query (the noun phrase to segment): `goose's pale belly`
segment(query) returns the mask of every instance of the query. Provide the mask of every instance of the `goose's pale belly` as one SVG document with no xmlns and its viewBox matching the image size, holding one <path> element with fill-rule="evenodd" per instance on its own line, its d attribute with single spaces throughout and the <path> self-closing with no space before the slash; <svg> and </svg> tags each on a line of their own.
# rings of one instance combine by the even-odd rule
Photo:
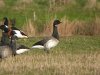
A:
<svg viewBox="0 0 100 75">
<path fill-rule="evenodd" d="M 51 39 L 43 46 L 47 49 L 49 49 L 56 46 L 59 42 L 57 39 Z"/>
<path fill-rule="evenodd" d="M 40 45 L 35 45 L 37 46 L 32 46 L 32 48 L 44 49 L 44 46 Z"/>
<path fill-rule="evenodd" d="M 30 50 L 28 49 L 18 49 L 20 50 L 16 50 L 16 54 L 20 54 L 25 52 Z"/>
</svg>

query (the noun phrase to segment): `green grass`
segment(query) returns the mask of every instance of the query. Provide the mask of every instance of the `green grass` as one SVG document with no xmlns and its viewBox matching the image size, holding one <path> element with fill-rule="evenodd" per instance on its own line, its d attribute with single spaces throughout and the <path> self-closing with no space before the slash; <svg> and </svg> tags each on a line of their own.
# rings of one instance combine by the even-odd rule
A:
<svg viewBox="0 0 100 75">
<path fill-rule="evenodd" d="M 99 75 L 100 73 L 99 69 L 100 67 L 99 65 L 100 61 L 100 40 L 100 36 L 96 36 L 92 37 L 88 36 L 76 36 L 72 37 L 62 38 L 61 37 L 59 45 L 54 48 L 53 47 L 50 51 L 50 54 L 45 53 L 44 50 L 40 49 L 30 49 L 32 50 L 21 55 L 18 55 L 14 57 L 9 57 L 5 59 L 1 62 L 0 63 L 0 75 Z M 43 38 L 29 38 L 31 39 L 26 39 L 22 40 L 20 39 L 16 42 L 19 44 L 23 44 L 29 47 L 32 47 L 33 43 Z"/>
<path fill-rule="evenodd" d="M 44 0 L 40 1 L 42 0 L 32 0 L 32 2 L 28 4 L 26 1 L 26 3 L 24 2 L 18 4 L 18 2 L 21 2 L 17 0 L 12 1 L 14 0 L 4 0 L 5 6 L 1 8 L 0 9 L 0 19 L 1 21 L 3 17 L 6 16 L 9 18 L 15 18 L 16 20 L 16 26 L 18 27 L 22 27 L 26 22 L 26 18 L 28 19 L 32 19 L 32 21 L 34 21 L 33 18 L 33 14 L 35 10 L 36 14 L 36 18 L 37 18 L 36 22 L 35 22 L 37 26 L 39 25 L 43 26 L 45 23 L 50 21 L 50 20 L 55 18 L 61 19 L 66 16 L 68 19 L 73 20 L 77 20 L 75 19 L 81 20 L 90 21 L 94 19 L 96 14 L 97 17 L 98 16 L 100 16 L 99 11 L 98 13 L 99 9 L 94 9 L 96 10 L 92 9 L 88 10 L 87 8 L 85 11 L 84 7 L 87 1 L 85 0 L 76 0 L 76 4 L 72 5 L 74 4 L 60 4 L 58 0 L 58 4 L 57 2 L 55 6 L 52 6 L 53 11 L 52 9 L 50 12 L 50 6 L 49 1 Z M 19 7 L 18 8 L 18 10 L 15 9 L 15 7 Z M 19 8 L 20 7 L 22 7 L 22 9 Z M 41 33 L 41 29 L 37 29 L 40 30 Z M 55 16 L 56 14 L 56 17 Z"/>
<path fill-rule="evenodd" d="M 60 49 L 61 51 L 61 49 L 66 52 L 68 51 L 69 52 L 76 52 L 74 53 L 80 52 L 84 52 L 89 51 L 87 52 L 95 51 L 93 52 L 98 51 L 99 51 L 100 47 L 100 36 L 91 36 L 93 37 L 89 36 L 71 36 L 73 37 L 68 37 L 64 38 L 66 37 L 60 39 L 60 42 L 57 47 L 53 48 L 56 49 L 57 49 L 58 53 Z M 20 40 L 22 39 L 18 40 L 18 43 L 22 43 L 21 44 L 25 43 L 26 46 L 28 43 L 29 47 L 33 45 L 35 43 L 33 42 L 40 41 L 38 40 L 43 38 L 34 38 L 32 39 L 28 39 L 27 41 L 25 40 Z M 55 49 L 54 51 L 56 51 Z"/>
<path fill-rule="evenodd" d="M 100 36 L 73 36 L 69 37 L 62 37 L 60 38 L 60 42 L 56 47 L 51 49 L 50 52 L 50 54 L 48 54 L 42 49 L 32 49 L 28 52 L 25 53 L 21 55 L 18 55 L 14 57 L 9 57 L 0 62 L 0 75 L 100 75 L 100 52 Z M 58 4 L 57 2 L 55 6 L 52 6 L 53 10 L 49 11 L 49 1 L 47 0 L 32 0 L 32 2 L 28 4 L 27 2 L 25 3 L 21 3 L 17 4 L 18 1 L 22 1 L 20 0 L 4 0 L 5 4 L 6 4 L 4 7 L 0 8 L 0 20 L 2 20 L 4 16 L 7 16 L 9 18 L 15 18 L 16 20 L 16 27 L 20 27 L 19 28 L 26 24 L 26 19 L 31 19 L 35 24 L 36 25 L 39 32 L 43 32 L 42 31 L 45 25 L 45 23 L 47 23 L 53 19 L 58 18 L 56 19 L 61 19 L 64 17 L 65 17 L 70 20 L 81 20 L 85 21 L 90 22 L 95 19 L 96 15 L 98 17 L 100 17 L 99 9 L 84 9 L 85 3 L 86 5 L 86 0 L 74 0 L 77 2 L 74 4 L 60 4 L 58 0 Z M 20 39 L 16 42 L 19 44 L 22 44 L 27 46 L 31 48 L 33 44 L 43 38 L 41 38 L 33 37 L 35 38 L 24 39 Z M 33 20 L 33 16 L 34 10 L 36 13 L 36 21 Z M 20 10 L 20 8 L 16 10 L 15 7 L 22 7 Z M 54 9 L 58 8 L 57 9 L 57 10 Z M 25 8 L 24 6 L 25 4 Z"/>
</svg>

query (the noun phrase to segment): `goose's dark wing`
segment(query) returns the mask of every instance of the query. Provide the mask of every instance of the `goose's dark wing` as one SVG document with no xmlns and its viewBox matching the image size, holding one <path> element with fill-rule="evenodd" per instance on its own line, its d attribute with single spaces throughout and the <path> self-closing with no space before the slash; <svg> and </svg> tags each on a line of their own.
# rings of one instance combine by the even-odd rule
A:
<svg viewBox="0 0 100 75">
<path fill-rule="evenodd" d="M 16 49 L 30 49 L 30 48 L 23 45 L 21 45 Z"/>
<path fill-rule="evenodd" d="M 33 45 L 33 46 L 38 45 L 42 45 L 42 46 L 51 38 L 44 38 L 44 39 L 39 41 L 34 44 Z"/>
</svg>

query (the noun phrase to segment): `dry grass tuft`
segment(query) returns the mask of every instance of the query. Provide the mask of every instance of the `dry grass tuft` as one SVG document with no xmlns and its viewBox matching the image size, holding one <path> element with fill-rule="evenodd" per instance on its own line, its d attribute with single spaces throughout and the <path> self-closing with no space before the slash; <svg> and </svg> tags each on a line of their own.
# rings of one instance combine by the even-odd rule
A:
<svg viewBox="0 0 100 75">
<path fill-rule="evenodd" d="M 58 30 L 60 34 L 60 36 L 66 36 L 79 35 L 92 35 L 90 36 L 95 35 L 100 35 L 100 21 L 99 23 L 100 18 L 96 17 L 97 18 L 92 21 L 88 22 L 76 20 L 72 21 L 67 20 L 69 19 L 62 18 L 62 23 L 63 24 L 59 25 Z M 43 32 L 45 36 L 47 35 L 51 35 L 53 28 L 52 30 L 52 26 L 53 20 L 51 20 L 51 22 L 46 25 L 48 26 L 45 27 Z"/>
<path fill-rule="evenodd" d="M 0 0 L 0 8 L 4 7 L 5 5 L 4 1 L 2 0 Z"/>
<path fill-rule="evenodd" d="M 31 37 L 35 36 L 36 30 L 34 26 L 34 23 L 29 19 L 28 21 L 27 19 L 27 23 L 22 27 L 24 28 L 22 28 L 25 33 L 30 37 Z"/>
<path fill-rule="evenodd" d="M 43 35 L 46 36 L 48 35 L 49 37 L 51 34 L 53 29 L 53 25 L 52 24 L 54 20 L 51 20 L 50 22 L 45 25 L 47 26 L 45 26 L 43 31 Z"/>
<path fill-rule="evenodd" d="M 97 3 L 97 0 L 88 0 L 86 4 L 85 8 L 95 8 Z"/>
<path fill-rule="evenodd" d="M 62 23 L 58 26 L 58 29 L 60 36 L 66 36 L 81 35 L 90 35 L 91 36 L 96 35 L 100 35 L 100 21 L 99 23 L 100 18 L 99 17 L 95 17 L 97 18 L 92 21 L 88 22 L 76 20 L 72 21 L 70 21 L 67 19 L 63 18 L 61 19 Z M 43 32 L 39 33 L 38 34 L 38 29 L 37 31 L 35 26 L 34 28 L 34 22 L 33 24 L 31 20 L 28 20 L 27 23 L 28 24 L 24 26 L 23 29 L 29 36 L 50 36 L 52 33 L 53 29 L 53 25 L 52 24 L 54 20 L 52 20 L 48 23 L 46 25 L 43 30 Z"/>
<path fill-rule="evenodd" d="M 100 18 L 96 17 L 95 22 L 94 26 L 95 24 L 94 29 L 94 34 L 96 35 L 100 35 Z"/>
</svg>

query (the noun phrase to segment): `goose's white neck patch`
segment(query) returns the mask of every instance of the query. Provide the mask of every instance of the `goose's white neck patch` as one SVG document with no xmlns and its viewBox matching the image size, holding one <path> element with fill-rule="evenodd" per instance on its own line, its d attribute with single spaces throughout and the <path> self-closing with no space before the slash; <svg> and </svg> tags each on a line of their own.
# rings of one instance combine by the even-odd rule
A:
<svg viewBox="0 0 100 75">
<path fill-rule="evenodd" d="M 27 51 L 29 51 L 29 49 L 18 49 L 20 50 L 16 50 L 16 54 L 21 54 Z"/>
<path fill-rule="evenodd" d="M 41 45 L 36 45 L 31 47 L 34 48 L 43 49 L 45 47 Z"/>
<path fill-rule="evenodd" d="M 14 30 L 16 34 L 14 35 L 17 36 L 19 38 L 29 38 L 27 36 L 20 34 L 22 33 L 18 30 Z"/>
<path fill-rule="evenodd" d="M 6 28 L 9 28 L 7 27 L 9 26 L 5 25 Z"/>
</svg>

